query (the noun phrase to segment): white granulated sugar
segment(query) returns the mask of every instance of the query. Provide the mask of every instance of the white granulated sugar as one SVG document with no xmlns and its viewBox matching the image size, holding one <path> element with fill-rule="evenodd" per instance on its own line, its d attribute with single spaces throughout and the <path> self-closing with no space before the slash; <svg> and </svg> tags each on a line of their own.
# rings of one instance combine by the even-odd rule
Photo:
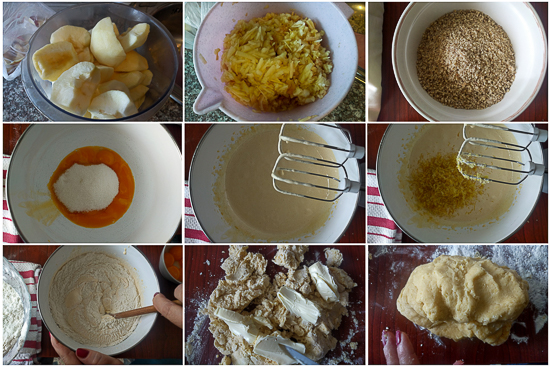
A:
<svg viewBox="0 0 550 367">
<path fill-rule="evenodd" d="M 3 282 L 3 355 L 5 355 L 13 348 L 20 336 L 24 320 L 24 311 L 22 302 L 19 295 L 12 286 L 5 282 Z"/>
<path fill-rule="evenodd" d="M 57 197 L 65 206 L 71 212 L 86 212 L 94 210 L 101 210 L 107 208 L 118 193 L 119 187 L 119 181 L 117 175 L 111 168 L 104 164 L 85 166 L 78 164 L 74 164 L 62 174 L 54 185 L 54 190 Z"/>
</svg>

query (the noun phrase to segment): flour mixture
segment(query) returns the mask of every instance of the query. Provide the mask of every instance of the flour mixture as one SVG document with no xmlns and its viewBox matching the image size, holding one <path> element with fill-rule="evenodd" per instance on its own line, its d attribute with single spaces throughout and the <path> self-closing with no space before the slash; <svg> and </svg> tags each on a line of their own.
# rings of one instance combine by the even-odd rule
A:
<svg viewBox="0 0 550 367">
<path fill-rule="evenodd" d="M 3 282 L 3 355 L 6 355 L 13 347 L 21 335 L 21 331 L 24 320 L 24 310 L 22 301 L 19 295 L 12 286 L 5 282 Z"/>
<path fill-rule="evenodd" d="M 50 286 L 49 297 L 49 302 L 53 317 L 58 326 L 69 336 L 76 341 L 85 345 L 93 347 L 104 347 L 116 345 L 123 341 L 132 333 L 139 323 L 139 317 L 116 319 L 106 314 L 126 311 L 141 307 L 141 297 L 136 277 L 132 269 L 128 268 L 122 261 L 103 253 L 90 252 L 75 257 L 68 261 L 57 271 Z"/>
<path fill-rule="evenodd" d="M 210 296 L 210 300 L 205 311 L 210 318 L 210 330 L 215 340 L 214 345 L 224 356 L 221 364 L 279 364 L 286 365 L 299 363 L 280 346 L 285 345 L 298 351 L 313 360 L 318 361 L 337 345 L 338 340 L 330 334 L 339 327 L 343 316 L 348 314 L 347 310 L 349 294 L 357 284 L 341 269 L 324 265 L 319 261 L 309 267 L 305 265 L 300 266 L 304 253 L 308 251 L 308 246 L 290 245 L 278 245 L 278 251 L 273 260 L 277 264 L 287 268 L 289 272 L 281 272 L 275 275 L 273 282 L 265 272 L 268 262 L 261 254 L 247 252 L 248 246 L 231 245 L 229 249 L 229 257 L 223 262 L 222 267 L 226 273 L 225 279 L 220 280 L 217 287 Z M 329 250 L 326 258 L 341 258 L 341 253 L 336 250 Z"/>
</svg>

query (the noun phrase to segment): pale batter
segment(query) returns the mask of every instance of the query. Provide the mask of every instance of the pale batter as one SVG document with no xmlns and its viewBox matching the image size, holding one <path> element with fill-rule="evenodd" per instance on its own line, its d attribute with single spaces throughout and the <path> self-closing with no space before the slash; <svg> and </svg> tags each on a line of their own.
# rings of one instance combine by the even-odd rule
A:
<svg viewBox="0 0 550 367">
<path fill-rule="evenodd" d="M 246 233 L 245 237 L 231 239 L 240 242 L 252 238 L 260 240 L 288 240 L 313 233 L 321 227 L 329 217 L 333 203 L 286 195 L 278 192 L 273 188 L 271 172 L 279 154 L 277 148 L 280 125 L 270 125 L 253 127 L 233 144 L 228 155 L 222 158 L 228 163 L 217 181 L 215 190 L 217 198 L 217 203 L 225 220 L 235 228 L 237 233 Z M 291 146 L 293 153 L 306 155 L 321 156 L 326 160 L 335 161 L 334 154 L 328 150 L 319 150 L 316 146 Z M 288 129 L 294 129 L 295 136 L 310 141 L 324 142 L 318 135 L 307 130 L 290 125 Z M 316 172 L 338 177 L 337 169 L 321 168 Z M 293 184 L 289 191 L 299 190 L 303 188 Z M 318 169 L 312 165 L 307 169 Z M 326 178 L 323 183 L 328 186 Z"/>
<path fill-rule="evenodd" d="M 403 164 L 399 174 L 400 189 L 411 199 L 407 201 L 415 211 L 419 212 L 406 181 L 411 171 L 415 170 L 419 159 L 427 159 L 440 153 L 443 155 L 449 153 L 458 154 L 461 145 L 464 140 L 462 134 L 463 124 L 434 124 L 423 127 L 411 141 L 408 154 L 403 160 Z M 470 226 L 497 219 L 509 210 L 516 196 L 517 186 L 490 182 L 485 184 L 483 188 L 483 194 L 477 197 L 474 205 L 467 206 L 456 211 L 451 218 L 429 218 L 421 213 L 414 219 L 419 226 L 428 226 L 432 223 L 455 226 Z M 508 141 L 516 143 L 512 134 L 498 130 L 480 130 L 475 131 L 477 137 Z M 510 181 L 509 173 L 501 171 L 492 171 L 492 178 Z M 521 160 L 520 154 L 511 154 L 511 159 Z"/>
<path fill-rule="evenodd" d="M 53 318 L 57 324 L 69 337 L 82 344 L 93 347 L 104 347 L 116 345 L 126 339 L 134 330 L 139 322 L 139 317 L 116 319 L 106 313 L 116 313 L 131 310 L 141 307 L 141 296 L 134 272 L 121 261 L 104 253 L 94 252 L 89 252 L 73 258 L 65 263 L 56 273 L 50 286 L 49 297 L 49 302 Z"/>
</svg>

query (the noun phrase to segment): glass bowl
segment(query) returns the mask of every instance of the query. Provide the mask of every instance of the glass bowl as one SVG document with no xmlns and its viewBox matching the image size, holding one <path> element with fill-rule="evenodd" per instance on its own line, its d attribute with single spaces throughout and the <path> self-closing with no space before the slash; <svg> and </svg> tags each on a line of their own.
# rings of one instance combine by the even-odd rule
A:
<svg viewBox="0 0 550 367">
<path fill-rule="evenodd" d="M 31 323 L 31 300 L 29 291 L 22 277 L 12 264 L 3 256 L 3 281 L 12 286 L 20 297 L 23 305 L 24 315 L 24 321 L 17 341 L 9 351 L 7 354 L 3 355 L 3 364 L 8 365 L 19 352 L 23 346 Z"/>
<path fill-rule="evenodd" d="M 35 52 L 50 42 L 50 35 L 59 28 L 65 25 L 79 26 L 91 30 L 98 21 L 109 16 L 121 32 L 140 23 L 148 23 L 150 27 L 150 32 L 144 45 L 135 50 L 147 59 L 149 68 L 154 75 L 145 99 L 137 114 L 120 119 L 114 119 L 108 121 L 147 121 L 159 110 L 170 97 L 171 92 L 174 86 L 178 69 L 178 54 L 175 42 L 169 31 L 156 19 L 131 7 L 115 3 L 94 3 L 77 5 L 63 10 L 57 13 L 35 32 L 29 43 L 29 51 L 22 69 L 22 79 L 25 90 L 33 104 L 49 119 L 53 121 L 97 121 L 70 113 L 51 102 L 49 98 L 52 88 L 52 82 L 40 78 L 32 63 L 32 57 Z"/>
</svg>

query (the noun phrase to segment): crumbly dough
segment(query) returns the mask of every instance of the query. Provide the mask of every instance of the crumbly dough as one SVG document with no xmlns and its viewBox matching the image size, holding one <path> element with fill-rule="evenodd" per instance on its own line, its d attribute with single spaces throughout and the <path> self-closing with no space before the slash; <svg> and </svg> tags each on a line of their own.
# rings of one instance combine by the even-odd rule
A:
<svg viewBox="0 0 550 367">
<path fill-rule="evenodd" d="M 296 270 L 304 258 L 304 254 L 309 250 L 309 245 L 278 245 L 278 251 L 272 261 L 276 264 L 282 266 L 290 270 Z"/>
<path fill-rule="evenodd" d="M 331 331 L 338 328 L 344 315 L 348 315 L 346 307 L 351 289 L 357 285 L 343 270 L 333 267 L 328 268 L 338 288 L 339 300 L 335 302 L 327 302 L 322 298 L 310 276 L 306 265 L 298 269 L 308 246 L 300 246 L 278 245 L 279 251 L 273 260 L 290 271 L 276 274 L 272 283 L 265 271 L 268 263 L 261 254 L 247 253 L 248 246 L 230 245 L 229 256 L 221 266 L 226 272 L 225 279 L 220 280 L 217 287 L 212 294 L 205 312 L 210 316 L 209 328 L 215 340 L 214 344 L 219 351 L 226 356 L 221 362 L 225 364 L 277 364 L 276 362 L 253 352 L 254 346 L 250 344 L 241 336 L 233 334 L 226 323 L 214 314 L 219 307 L 240 313 L 243 316 L 252 316 L 261 322 L 257 324 L 260 336 L 281 336 L 305 345 L 305 355 L 313 360 L 317 361 L 324 357 L 328 351 L 336 347 L 338 341 L 331 335 Z M 284 286 L 293 289 L 312 302 L 319 308 L 321 316 L 314 325 L 291 313 L 285 308 L 276 293 Z"/>
<path fill-rule="evenodd" d="M 325 256 L 326 260 L 327 266 L 338 267 L 340 266 L 343 260 L 343 256 L 339 250 L 337 249 L 326 248 L 324 251 Z"/>
<path fill-rule="evenodd" d="M 77 256 L 69 260 L 57 271 L 50 286 L 49 297 L 49 302 L 53 317 L 58 326 L 69 336 L 76 341 L 85 345 L 93 347 L 104 347 L 116 345 L 126 339 L 134 330 L 139 322 L 139 317 L 116 319 L 105 313 L 115 313 L 135 309 L 141 307 L 140 291 L 132 270 L 125 266 L 123 262 L 106 254 L 97 252 L 89 252 Z"/>
<path fill-rule="evenodd" d="M 417 267 L 411 274 L 397 301 L 397 307 L 400 313 L 417 325 L 427 328 L 434 334 L 456 340 L 469 337 L 476 337 L 485 342 L 494 346 L 504 343 L 508 338 L 513 321 L 518 317 L 529 302 L 528 290 L 530 285 L 514 271 L 504 266 L 499 266 L 486 259 L 442 255 L 430 263 Z"/>
</svg>

